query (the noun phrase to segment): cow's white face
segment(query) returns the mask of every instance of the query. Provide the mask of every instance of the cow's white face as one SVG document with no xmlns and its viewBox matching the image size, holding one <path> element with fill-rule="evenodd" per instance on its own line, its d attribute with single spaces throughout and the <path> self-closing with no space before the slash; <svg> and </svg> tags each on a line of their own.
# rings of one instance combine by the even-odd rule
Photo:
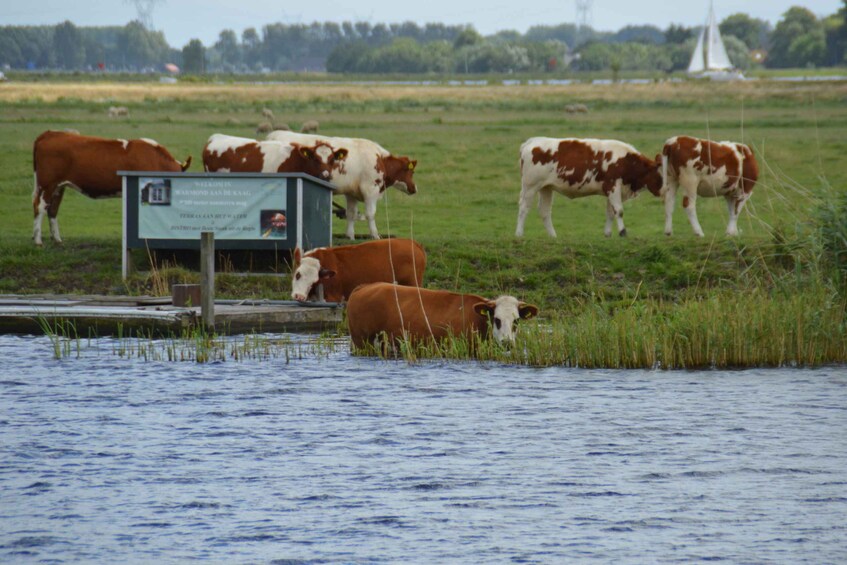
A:
<svg viewBox="0 0 847 565">
<path fill-rule="evenodd" d="M 308 300 L 316 285 L 322 280 L 328 279 L 335 276 L 335 272 L 321 267 L 320 261 L 312 257 L 304 257 L 293 274 L 292 279 L 292 299 L 302 302 Z"/>
<path fill-rule="evenodd" d="M 511 296 L 501 296 L 496 299 L 475 304 L 474 309 L 477 313 L 488 317 L 491 324 L 493 337 L 499 344 L 514 344 L 518 320 L 531 318 L 539 314 L 536 306 L 524 303 Z"/>
</svg>

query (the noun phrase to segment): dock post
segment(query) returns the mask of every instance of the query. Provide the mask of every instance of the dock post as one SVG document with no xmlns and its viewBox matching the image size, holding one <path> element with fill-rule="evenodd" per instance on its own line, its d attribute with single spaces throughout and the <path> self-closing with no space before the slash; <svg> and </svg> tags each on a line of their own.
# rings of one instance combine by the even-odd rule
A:
<svg viewBox="0 0 847 565">
<path fill-rule="evenodd" d="M 215 322 L 214 302 L 215 274 L 214 232 L 201 232 L 201 238 L 201 315 L 204 326 L 207 329 L 214 330 Z"/>
</svg>

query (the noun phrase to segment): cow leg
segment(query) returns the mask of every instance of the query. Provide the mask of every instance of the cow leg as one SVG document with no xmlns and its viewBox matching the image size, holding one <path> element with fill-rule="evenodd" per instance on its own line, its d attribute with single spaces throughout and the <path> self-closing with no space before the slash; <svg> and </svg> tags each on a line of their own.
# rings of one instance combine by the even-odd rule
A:
<svg viewBox="0 0 847 565">
<path fill-rule="evenodd" d="M 60 238 L 57 216 L 60 205 L 62 201 L 65 190 L 65 185 L 60 185 L 54 191 L 47 210 L 47 215 L 49 220 L 50 226 L 51 237 L 54 242 L 58 244 L 62 243 L 61 236 Z"/>
<path fill-rule="evenodd" d="M 729 218 L 726 234 L 729 236 L 738 236 L 737 220 L 749 196 L 749 193 L 744 193 L 737 197 L 730 195 L 725 196 L 728 208 Z"/>
<path fill-rule="evenodd" d="M 552 187 L 544 187 L 539 192 L 539 198 L 538 209 L 544 226 L 548 234 L 552 237 L 556 238 L 556 232 L 552 223 L 552 205 L 553 191 Z"/>
<path fill-rule="evenodd" d="M 371 237 L 374 239 L 380 239 L 375 220 L 376 209 L 377 205 L 377 197 L 365 198 L 365 213 L 368 223 Z"/>
<path fill-rule="evenodd" d="M 696 204 L 697 196 L 696 191 L 692 194 L 694 195 L 686 194 L 683 198 L 683 205 L 694 232 L 698 237 L 703 237 L 704 233 L 699 223 L 696 211 Z"/>
<path fill-rule="evenodd" d="M 346 219 L 347 223 L 346 236 L 349 239 L 355 239 L 355 222 L 357 211 L 357 201 L 352 195 L 345 195 L 347 207 L 346 212 Z"/>
<path fill-rule="evenodd" d="M 664 232 L 666 236 L 671 236 L 673 232 L 672 223 L 672 219 L 676 201 L 676 187 L 670 183 L 668 183 L 667 191 L 664 196 L 665 216 L 665 225 Z"/>
<path fill-rule="evenodd" d="M 611 222 L 613 217 L 616 220 L 619 236 L 626 237 L 626 229 L 623 220 L 623 207 L 621 194 L 622 190 L 620 181 L 617 181 L 608 196 L 607 201 L 607 218 L 605 232 L 606 237 L 611 237 Z"/>
<path fill-rule="evenodd" d="M 516 237 L 522 237 L 524 234 L 524 227 L 526 219 L 532 204 L 532 201 L 535 191 L 526 186 L 522 185 L 519 201 L 519 209 L 516 229 L 515 233 Z M 553 235 L 555 238 L 555 233 Z"/>
<path fill-rule="evenodd" d="M 614 210 L 608 198 L 607 197 L 606 208 L 606 220 L 604 228 L 604 234 L 607 238 L 611 236 L 614 216 Z"/>
<path fill-rule="evenodd" d="M 42 235 L 42 225 L 44 217 L 47 211 L 47 205 L 43 198 L 43 194 L 36 194 L 33 201 L 34 214 L 33 239 L 36 246 L 43 246 Z"/>
</svg>

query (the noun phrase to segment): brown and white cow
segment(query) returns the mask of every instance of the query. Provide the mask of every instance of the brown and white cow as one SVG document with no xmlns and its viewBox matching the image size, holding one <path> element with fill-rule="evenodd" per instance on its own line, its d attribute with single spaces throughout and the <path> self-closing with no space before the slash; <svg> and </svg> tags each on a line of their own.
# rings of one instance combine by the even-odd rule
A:
<svg viewBox="0 0 847 565">
<path fill-rule="evenodd" d="M 348 329 L 354 346 L 360 348 L 385 334 L 392 341 L 407 338 L 414 342 L 438 341 L 451 336 L 463 336 L 470 339 L 477 335 L 486 340 L 491 333 L 496 341 L 502 343 L 514 343 L 517 321 L 534 317 L 539 313 L 536 306 L 522 302 L 511 296 L 501 296 L 493 300 L 474 295 L 394 285 L 389 283 L 376 283 L 359 287 L 351 294 L 347 306 Z"/>
<path fill-rule="evenodd" d="M 253 139 L 219 134 L 211 135 L 203 149 L 203 158 L 204 170 L 208 172 L 257 172 L 268 173 L 301 172 L 323 180 L 329 180 L 331 170 L 338 161 L 343 161 L 347 156 L 347 149 L 334 149 L 324 142 L 305 143 L 274 141 L 258 141 Z"/>
<path fill-rule="evenodd" d="M 744 144 L 726 141 L 717 142 L 685 136 L 677 136 L 667 140 L 662 151 L 662 167 L 665 180 L 665 234 L 672 235 L 672 217 L 678 188 L 682 188 L 683 198 L 682 203 L 695 234 L 702 237 L 704 233 L 697 218 L 696 201 L 698 196 L 707 197 L 723 196 L 727 202 L 729 217 L 726 233 L 730 236 L 738 235 L 737 219 L 746 202 L 750 197 L 758 178 L 758 164 L 750 148 Z"/>
<path fill-rule="evenodd" d="M 575 198 L 592 195 L 604 195 L 607 199 L 607 218 L 604 232 L 607 237 L 611 236 L 612 220 L 616 218 L 619 235 L 626 236 L 626 231 L 623 220 L 623 202 L 636 196 L 641 189 L 645 188 L 658 197 L 662 187 L 662 179 L 659 164 L 640 153 L 631 145 L 614 140 L 533 137 L 523 143 L 520 150 L 521 188 L 516 236 L 522 237 L 525 221 L 535 195 L 539 194 L 539 212 L 549 236 L 557 237 L 552 222 L 552 196 L 554 190 L 570 198 Z"/>
<path fill-rule="evenodd" d="M 329 180 L 336 188 L 336 194 L 343 194 L 346 198 L 347 238 L 355 239 L 356 202 L 365 202 L 365 216 L 368 221 L 371 238 L 380 238 L 375 222 L 376 204 L 388 187 L 393 187 L 409 195 L 417 193 L 413 175 L 418 161 L 402 156 L 395 156 L 375 142 L 366 139 L 323 136 L 284 131 L 275 131 L 268 134 L 267 139 L 289 142 L 304 143 L 325 142 L 337 149 L 345 148 L 348 152 L 346 159 L 336 161 L 332 168 Z"/>
<path fill-rule="evenodd" d="M 387 239 L 331 248 L 320 248 L 312 250 L 303 255 L 298 248 L 294 255 L 295 268 L 292 278 L 292 299 L 304 301 L 315 297 L 318 283 L 323 285 L 324 299 L 331 302 L 341 302 L 348 299 L 353 290 L 359 285 L 376 282 L 395 282 L 400 285 L 421 286 L 426 265 L 426 253 L 420 244 L 410 239 L 391 238 Z"/>
<path fill-rule="evenodd" d="M 46 131 L 35 140 L 33 149 L 34 185 L 33 199 L 34 219 L 33 239 L 36 245 L 42 246 L 41 223 L 46 212 L 49 219 L 52 239 L 57 243 L 61 243 L 57 218 L 58 211 L 66 188 L 70 187 L 91 198 L 116 197 L 122 193 L 122 179 L 117 174 L 118 170 L 181 172 L 189 167 L 191 160 L 190 155 L 183 164 L 175 160 L 166 148 L 150 139 L 125 140 L 121 139 L 107 139 L 60 131 Z"/>
</svg>

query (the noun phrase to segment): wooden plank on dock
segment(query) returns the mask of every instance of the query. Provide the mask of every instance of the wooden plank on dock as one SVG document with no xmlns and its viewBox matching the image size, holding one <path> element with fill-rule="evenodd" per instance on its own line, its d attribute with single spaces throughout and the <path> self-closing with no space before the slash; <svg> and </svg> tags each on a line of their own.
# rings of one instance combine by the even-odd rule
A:
<svg viewBox="0 0 847 565">
<path fill-rule="evenodd" d="M 4 295 L 0 297 L 0 333 L 44 334 L 44 325 L 55 328 L 58 323 L 68 322 L 79 337 L 139 334 L 179 335 L 184 331 L 200 324 L 200 307 L 173 307 L 169 301 L 140 305 L 135 297 L 110 297 L 109 301 L 100 297 L 74 297 L 44 296 L 35 297 Z M 215 303 L 216 332 L 230 334 L 261 332 L 308 332 L 337 329 L 342 319 L 342 307 L 337 304 L 302 304 L 290 301 L 252 300 L 220 300 Z"/>
</svg>

